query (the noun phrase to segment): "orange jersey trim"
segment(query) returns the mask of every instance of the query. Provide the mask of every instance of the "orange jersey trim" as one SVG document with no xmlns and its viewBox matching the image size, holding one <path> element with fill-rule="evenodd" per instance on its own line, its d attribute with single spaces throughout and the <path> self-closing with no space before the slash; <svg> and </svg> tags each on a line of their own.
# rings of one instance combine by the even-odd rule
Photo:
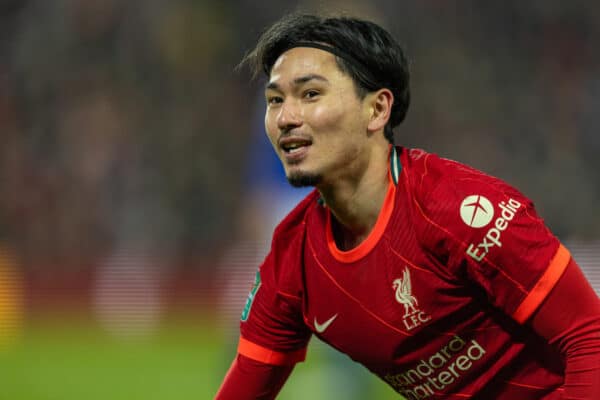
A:
<svg viewBox="0 0 600 400">
<path fill-rule="evenodd" d="M 570 253 L 561 243 L 558 249 L 554 256 L 551 260 L 547 269 L 535 285 L 519 306 L 512 317 L 519 323 L 524 323 L 538 307 L 555 285 L 565 270 L 571 257 Z"/>
<path fill-rule="evenodd" d="M 347 263 L 355 262 L 368 254 L 376 245 L 382 236 L 386 228 L 394 208 L 395 194 L 396 186 L 392 180 L 392 177 L 388 173 L 389 181 L 389 186 L 378 218 L 372 230 L 366 239 L 356 247 L 350 250 L 346 251 L 339 250 L 335 242 L 332 231 L 331 216 L 331 211 L 327 211 L 326 237 L 329 249 L 333 257 L 340 262 Z"/>
<path fill-rule="evenodd" d="M 292 365 L 298 362 L 304 361 L 306 357 L 307 348 L 306 348 L 291 352 L 277 352 L 261 346 L 242 337 L 240 337 L 238 347 L 238 353 L 246 357 L 266 364 L 277 365 Z"/>
</svg>

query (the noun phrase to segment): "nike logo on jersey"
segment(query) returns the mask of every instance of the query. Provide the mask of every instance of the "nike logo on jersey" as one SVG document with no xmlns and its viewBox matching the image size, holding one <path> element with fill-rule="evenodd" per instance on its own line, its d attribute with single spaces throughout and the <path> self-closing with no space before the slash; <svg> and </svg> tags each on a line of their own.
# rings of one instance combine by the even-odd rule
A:
<svg viewBox="0 0 600 400">
<path fill-rule="evenodd" d="M 335 314 L 335 315 L 328 319 L 328 320 L 321 324 L 319 324 L 315 316 L 314 320 L 314 325 L 315 329 L 318 333 L 322 333 L 331 325 L 338 315 L 339 314 Z"/>
</svg>

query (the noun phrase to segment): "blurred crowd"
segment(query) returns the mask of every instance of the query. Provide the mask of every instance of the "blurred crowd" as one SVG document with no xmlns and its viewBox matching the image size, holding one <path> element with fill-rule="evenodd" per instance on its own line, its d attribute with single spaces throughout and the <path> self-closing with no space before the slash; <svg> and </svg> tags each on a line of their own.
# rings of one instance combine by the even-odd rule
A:
<svg viewBox="0 0 600 400">
<path fill-rule="evenodd" d="M 489 2 L 484 5 L 474 0 L 453 2 L 375 0 L 368 2 L 328 1 L 104 0 L 1 0 L 0 9 L 0 243 L 14 252 L 24 269 L 47 265 L 68 269 L 79 268 L 127 249 L 156 255 L 185 268 L 211 269 L 231 244 L 249 234 L 242 222 L 260 223 L 261 216 L 247 217 L 255 196 L 248 173 L 262 160 L 254 154 L 255 142 L 265 140 L 260 127 L 261 82 L 250 82 L 248 71 L 235 71 L 235 66 L 266 25 L 292 9 L 340 11 L 373 19 L 387 27 L 404 45 L 411 61 L 413 101 L 406 122 L 396 130 L 397 143 L 422 148 L 467 163 L 507 180 L 533 199 L 551 229 L 564 240 L 600 238 L 600 215 L 594 205 L 600 201 L 600 52 L 594 50 L 600 41 L 600 2 L 547 0 Z"/>
<path fill-rule="evenodd" d="M 195 317 L 203 312 L 224 328 L 227 352 L 222 365 L 214 367 L 214 393 L 235 349 L 237 322 L 256 269 L 266 252 L 273 226 L 307 191 L 290 188 L 263 132 L 263 81 L 251 81 L 248 71 L 235 69 L 239 60 L 249 51 L 266 25 L 294 10 L 342 13 L 370 18 L 388 28 L 404 45 L 411 64 L 412 103 L 406 120 L 396 131 L 396 143 L 421 148 L 466 163 L 507 180 L 531 198 L 551 229 L 567 244 L 600 294 L 600 213 L 594 208 L 600 201 L 600 56 L 600 3 L 581 0 L 480 1 L 310 0 L 0 0 L 0 347 L 17 335 L 25 317 L 60 308 L 62 298 L 115 335 L 153 333 L 172 305 L 187 305 Z M 322 349 L 320 369 L 295 371 L 298 390 L 290 389 L 286 399 L 305 398 L 306 388 L 327 388 L 339 398 L 384 398 L 363 393 L 370 388 L 362 373 Z"/>
</svg>

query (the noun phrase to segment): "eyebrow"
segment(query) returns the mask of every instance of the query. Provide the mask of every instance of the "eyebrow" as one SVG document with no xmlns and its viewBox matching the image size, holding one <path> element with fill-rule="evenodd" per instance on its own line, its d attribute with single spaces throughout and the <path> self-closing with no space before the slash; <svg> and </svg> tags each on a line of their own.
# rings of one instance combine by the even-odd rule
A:
<svg viewBox="0 0 600 400">
<path fill-rule="evenodd" d="M 321 75 L 315 74 L 308 74 L 296 78 L 292 81 L 294 86 L 299 86 L 310 81 L 315 80 L 324 82 L 329 83 L 327 79 Z M 265 89 L 270 89 L 279 90 L 281 86 L 275 82 L 270 82 L 266 85 Z"/>
</svg>

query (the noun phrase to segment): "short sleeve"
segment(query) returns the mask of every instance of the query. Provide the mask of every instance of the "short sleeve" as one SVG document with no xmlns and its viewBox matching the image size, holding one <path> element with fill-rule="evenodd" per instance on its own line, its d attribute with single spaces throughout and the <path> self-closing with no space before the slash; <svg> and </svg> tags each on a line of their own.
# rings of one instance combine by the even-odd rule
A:
<svg viewBox="0 0 600 400">
<path fill-rule="evenodd" d="M 311 333 L 303 322 L 301 290 L 295 288 L 300 284 L 295 281 L 295 275 L 293 265 L 297 264 L 298 260 L 293 255 L 293 249 L 288 248 L 280 254 L 275 247 L 269 254 L 257 273 L 255 281 L 250 292 L 243 311 L 240 326 L 241 335 L 238 347 L 238 352 L 246 357 L 269 364 L 278 365 L 287 365 L 296 363 L 305 359 L 307 345 Z"/>
<path fill-rule="evenodd" d="M 467 280 L 483 289 L 491 303 L 521 323 L 525 322 L 538 307 L 563 273 L 570 259 L 569 252 L 550 231 L 536 212 L 532 202 L 515 189 L 502 181 L 466 167 L 455 169 L 450 161 L 446 178 L 439 180 L 429 192 L 428 200 L 420 208 L 425 224 L 423 236 L 427 246 L 442 260 L 453 275 Z"/>
</svg>

